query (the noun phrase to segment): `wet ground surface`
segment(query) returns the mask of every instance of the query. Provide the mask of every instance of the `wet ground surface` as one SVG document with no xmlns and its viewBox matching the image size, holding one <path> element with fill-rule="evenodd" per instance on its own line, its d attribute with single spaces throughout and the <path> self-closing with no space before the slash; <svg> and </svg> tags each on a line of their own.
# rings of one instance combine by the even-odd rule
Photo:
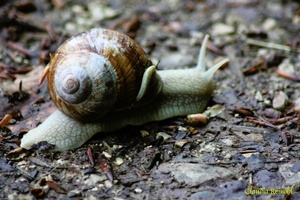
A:
<svg viewBox="0 0 300 200">
<path fill-rule="evenodd" d="M 296 1 L 260 1 L 256 0 L 224 1 L 209 0 L 205 1 L 102 1 L 42 1 L 21 0 L 17 1 L 1 1 L 0 14 L 0 85 L 0 119 L 9 113 L 13 119 L 3 125 L 0 131 L 0 199 L 33 198 L 60 199 L 300 199 L 300 146 L 299 119 L 300 41 L 300 4 Z M 206 124 L 189 125 L 185 116 L 174 118 L 137 127 L 128 127 L 113 133 L 98 134 L 78 150 L 55 153 L 40 150 L 11 152 L 19 147 L 20 140 L 25 133 L 43 121 L 56 109 L 50 99 L 45 83 L 38 88 L 38 81 L 45 66 L 49 61 L 49 53 L 54 52 L 66 38 L 94 27 L 114 29 L 127 34 L 140 44 L 155 64 L 159 61 L 159 69 L 179 68 L 196 65 L 201 42 L 205 34 L 209 33 L 211 37 L 206 58 L 208 67 L 227 56 L 230 60 L 229 65 L 217 72 L 214 78 L 216 89 L 208 108 L 215 116 L 208 118 Z"/>
</svg>

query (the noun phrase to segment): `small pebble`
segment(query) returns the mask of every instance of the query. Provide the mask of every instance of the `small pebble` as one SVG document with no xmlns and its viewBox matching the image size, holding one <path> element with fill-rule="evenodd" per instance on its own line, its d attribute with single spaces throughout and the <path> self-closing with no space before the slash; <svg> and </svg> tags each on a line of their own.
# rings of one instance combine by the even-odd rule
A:
<svg viewBox="0 0 300 200">
<path fill-rule="evenodd" d="M 184 131 L 185 132 L 189 130 L 187 128 L 182 126 L 178 126 L 178 131 Z"/>
<path fill-rule="evenodd" d="M 262 27 L 264 30 L 268 30 L 269 31 L 275 28 L 276 28 L 277 24 L 275 19 L 271 18 L 267 18 L 262 25 Z"/>
<path fill-rule="evenodd" d="M 253 152 L 255 153 L 246 153 L 242 154 L 245 158 L 249 158 L 254 154 L 260 154 L 257 152 Z"/>
<path fill-rule="evenodd" d="M 158 132 L 156 136 L 156 138 L 161 137 L 159 136 L 163 137 L 164 141 L 165 141 L 171 138 L 172 136 L 164 132 Z"/>
<path fill-rule="evenodd" d="M 288 103 L 288 98 L 286 94 L 284 92 L 280 91 L 280 92 L 276 94 L 273 100 L 272 105 L 274 109 L 279 110 L 284 110 L 286 107 Z"/>
<path fill-rule="evenodd" d="M 272 108 L 268 108 L 263 111 L 265 117 L 269 118 L 278 119 L 280 117 L 282 113 L 279 111 Z"/>
<path fill-rule="evenodd" d="M 217 104 L 213 106 L 208 108 L 207 109 L 203 114 L 204 115 L 208 118 L 208 119 L 216 116 L 220 114 L 225 110 L 225 106 L 218 104 Z"/>
<path fill-rule="evenodd" d="M 251 141 L 256 142 L 263 142 L 264 140 L 262 134 L 252 133 L 251 133 L 247 135 L 247 141 L 250 141 L 253 142 Z"/>
<path fill-rule="evenodd" d="M 123 159 L 118 157 L 117 157 L 114 163 L 116 164 L 114 165 L 120 166 L 124 163 Z"/>
<path fill-rule="evenodd" d="M 107 188 L 111 188 L 113 185 L 111 181 L 107 180 L 104 182 L 105 187 Z"/>
<path fill-rule="evenodd" d="M 70 191 L 69 191 L 67 195 L 69 198 L 81 197 L 82 195 L 81 196 L 81 191 L 77 189 L 75 189 Z"/>
<path fill-rule="evenodd" d="M 107 178 L 103 175 L 101 175 L 91 174 L 88 179 L 87 178 L 84 182 L 84 184 L 88 187 L 96 185 L 96 184 L 101 182 L 105 180 Z"/>
<path fill-rule="evenodd" d="M 179 147 L 183 147 L 185 144 L 189 142 L 187 139 L 180 139 L 182 140 L 178 140 L 175 142 L 175 146 Z"/>
<path fill-rule="evenodd" d="M 212 30 L 211 32 L 213 36 L 222 35 L 229 35 L 234 33 L 235 32 L 234 27 L 223 23 L 216 23 L 212 26 Z"/>
<path fill-rule="evenodd" d="M 258 101 L 262 102 L 264 99 L 260 91 L 256 91 L 255 95 L 255 99 Z"/>
<path fill-rule="evenodd" d="M 141 188 L 137 187 L 137 189 L 136 187 L 134 191 L 139 194 L 143 192 Z"/>
<path fill-rule="evenodd" d="M 225 138 L 225 139 L 222 140 L 222 141 L 224 144 L 225 145 L 229 147 L 230 147 L 234 144 L 232 140 L 232 139 Z"/>
<path fill-rule="evenodd" d="M 90 20 L 96 22 L 98 22 L 104 19 L 110 19 L 118 15 L 118 11 L 117 13 L 116 10 L 113 9 L 100 3 L 100 2 L 95 1 L 95 3 L 92 3 L 88 4 L 88 8 L 90 12 Z"/>
<path fill-rule="evenodd" d="M 231 159 L 232 158 L 231 154 L 227 153 L 224 157 L 226 159 Z"/>
<path fill-rule="evenodd" d="M 278 67 L 278 69 L 288 73 L 293 74 L 295 73 L 295 68 L 293 64 L 291 62 L 289 58 L 285 59 L 284 59 Z"/>
<path fill-rule="evenodd" d="M 109 159 L 112 158 L 112 155 L 105 151 L 102 152 L 102 153 L 105 157 L 105 158 Z"/>
</svg>

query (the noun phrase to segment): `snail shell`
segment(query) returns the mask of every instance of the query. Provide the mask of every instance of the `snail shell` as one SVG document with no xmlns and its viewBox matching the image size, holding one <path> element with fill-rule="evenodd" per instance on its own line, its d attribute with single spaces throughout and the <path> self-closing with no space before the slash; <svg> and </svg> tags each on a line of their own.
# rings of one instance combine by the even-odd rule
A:
<svg viewBox="0 0 300 200">
<path fill-rule="evenodd" d="M 140 106 L 154 99 L 160 91 L 162 87 L 162 82 L 160 78 L 154 70 L 149 70 L 150 81 L 143 85 L 143 77 L 148 69 L 153 69 L 152 63 L 147 57 L 145 53 L 132 39 L 127 36 L 115 31 L 104 29 L 91 29 L 91 30 L 73 37 L 64 42 L 52 57 L 47 67 L 47 71 L 48 85 L 51 97 L 59 109 L 67 115 L 79 121 L 92 121 L 100 118 L 109 112 L 129 109 L 134 106 Z M 142 96 L 138 93 L 143 91 Z"/>
</svg>

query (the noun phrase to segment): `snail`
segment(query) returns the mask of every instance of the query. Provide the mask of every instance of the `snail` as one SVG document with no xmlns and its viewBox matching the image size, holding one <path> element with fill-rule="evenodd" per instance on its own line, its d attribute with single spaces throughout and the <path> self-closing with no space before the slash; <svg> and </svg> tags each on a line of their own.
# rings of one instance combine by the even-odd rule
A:
<svg viewBox="0 0 300 200">
<path fill-rule="evenodd" d="M 148 122 L 162 120 L 176 116 L 181 116 L 204 111 L 214 90 L 212 78 L 214 73 L 224 64 L 228 62 L 228 57 L 207 70 L 205 64 L 205 56 L 206 46 L 209 36 L 205 36 L 201 47 L 197 66 L 195 68 L 166 70 L 158 70 L 147 57 L 144 51 L 129 37 L 116 31 L 98 28 L 94 28 L 88 31 L 72 37 L 64 42 L 55 53 L 46 67 L 41 82 L 47 77 L 50 96 L 59 109 L 46 119 L 42 124 L 31 130 L 21 139 L 21 148 L 30 149 L 34 144 L 44 141 L 54 145 L 54 151 L 62 151 L 74 149 L 80 147 L 96 133 L 114 131 L 122 128 L 127 125 L 141 125 Z"/>
</svg>

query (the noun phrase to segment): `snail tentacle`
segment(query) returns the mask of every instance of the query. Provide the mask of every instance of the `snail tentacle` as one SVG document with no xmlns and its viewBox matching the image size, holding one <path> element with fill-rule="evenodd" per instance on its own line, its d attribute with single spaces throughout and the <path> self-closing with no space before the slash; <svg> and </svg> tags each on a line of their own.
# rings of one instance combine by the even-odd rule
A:
<svg viewBox="0 0 300 200">
<path fill-rule="evenodd" d="M 201 74 L 202 78 L 209 80 L 211 80 L 215 72 L 226 63 L 229 62 L 229 58 L 226 58 L 220 61 L 216 64 L 210 68 L 206 71 Z"/>
<path fill-rule="evenodd" d="M 206 53 L 206 49 L 209 37 L 209 36 L 210 35 L 206 34 L 203 40 L 202 45 L 200 49 L 197 65 L 196 67 L 200 69 L 200 70 L 204 72 L 205 71 L 206 71 L 205 57 Z"/>
<path fill-rule="evenodd" d="M 151 67 L 147 68 L 143 75 L 143 76 L 140 89 L 136 98 L 137 102 L 138 101 L 145 95 L 147 90 L 148 90 L 150 84 L 151 78 L 153 74 L 156 70 L 156 67 L 154 66 L 149 66 Z"/>
</svg>

